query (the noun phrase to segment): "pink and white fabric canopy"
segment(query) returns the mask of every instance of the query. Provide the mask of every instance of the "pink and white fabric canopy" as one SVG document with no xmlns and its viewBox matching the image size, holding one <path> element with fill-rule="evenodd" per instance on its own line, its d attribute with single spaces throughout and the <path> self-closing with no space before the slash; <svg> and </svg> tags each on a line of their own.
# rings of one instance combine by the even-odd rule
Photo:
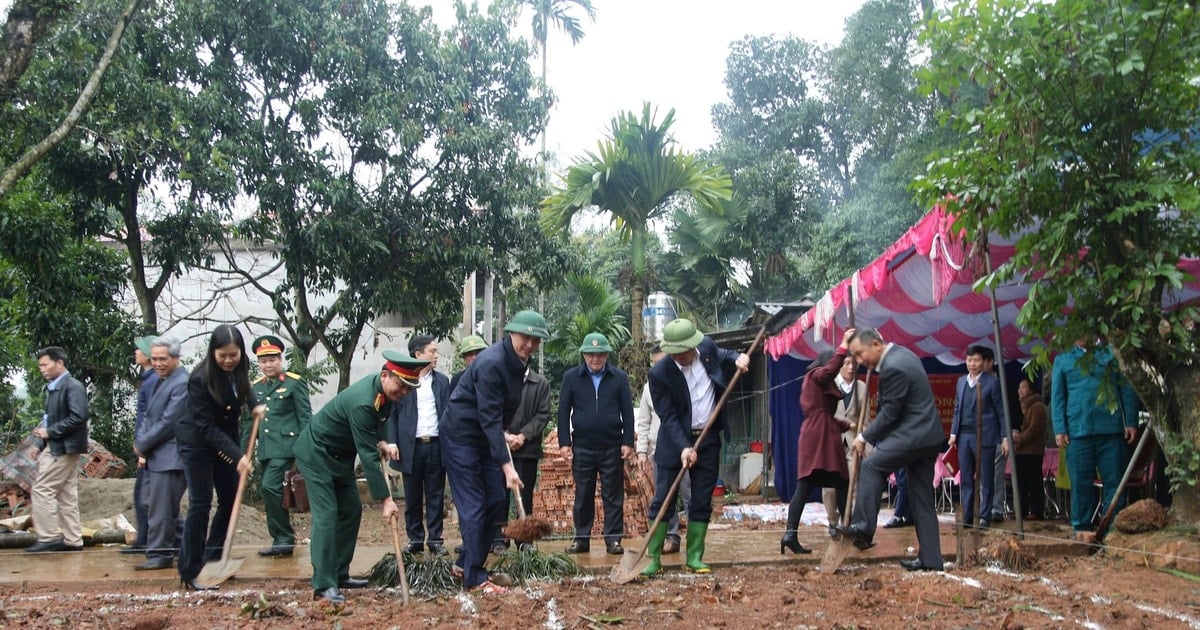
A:
<svg viewBox="0 0 1200 630">
<path fill-rule="evenodd" d="M 792 325 L 766 342 L 765 349 L 775 360 L 786 354 L 802 359 L 813 359 L 822 349 L 836 346 L 849 323 L 849 292 L 853 290 L 857 325 L 876 327 L 885 340 L 903 345 L 922 357 L 932 357 L 950 366 L 964 362 L 966 346 L 977 343 L 995 347 L 989 294 L 974 292 L 973 284 L 984 273 L 978 261 L 966 261 L 971 248 L 962 232 L 952 230 L 953 219 L 940 207 L 935 207 L 870 264 L 834 286 Z M 1016 316 L 1026 301 L 1030 286 L 1022 277 L 996 288 L 1004 361 L 1030 358 L 1031 349 L 1042 342 L 1035 340 L 1021 343 L 1025 333 L 1016 327 Z M 1200 297 L 1200 259 L 1181 260 L 1179 267 L 1192 276 L 1182 292 L 1171 296 L 1177 304 Z M 991 234 L 988 241 L 993 269 L 1007 262 L 1014 252 L 1015 239 Z"/>
</svg>

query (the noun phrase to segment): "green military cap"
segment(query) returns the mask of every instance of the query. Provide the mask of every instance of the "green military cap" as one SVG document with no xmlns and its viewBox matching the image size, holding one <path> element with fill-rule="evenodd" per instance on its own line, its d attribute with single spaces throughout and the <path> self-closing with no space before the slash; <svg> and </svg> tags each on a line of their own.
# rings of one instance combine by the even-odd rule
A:
<svg viewBox="0 0 1200 630">
<path fill-rule="evenodd" d="M 513 332 L 535 337 L 546 339 L 550 337 L 544 317 L 540 314 L 531 310 L 524 310 L 515 314 L 510 321 L 508 325 L 504 327 L 504 331 L 509 332 Z"/>
<path fill-rule="evenodd" d="M 283 353 L 285 346 L 283 342 L 277 337 L 272 335 L 266 335 L 256 338 L 252 346 L 252 350 L 256 356 L 279 355 Z"/>
<path fill-rule="evenodd" d="M 673 355 L 683 353 L 696 347 L 704 338 L 704 334 L 697 330 L 693 322 L 687 319 L 680 318 L 667 323 L 663 330 L 663 339 L 660 345 L 663 352 Z"/>
<path fill-rule="evenodd" d="M 148 357 L 151 355 L 151 344 L 157 337 L 153 335 L 148 335 L 146 336 L 136 337 L 134 341 L 135 347 Z"/>
<path fill-rule="evenodd" d="M 419 386 L 420 371 L 428 365 L 431 361 L 418 359 L 407 354 L 392 350 L 384 350 L 382 354 L 385 361 L 383 369 L 394 374 L 405 384 L 411 387 Z"/>
<path fill-rule="evenodd" d="M 602 333 L 595 332 L 586 335 L 579 349 L 579 353 L 591 354 L 608 353 L 613 352 L 606 337 Z"/>
<path fill-rule="evenodd" d="M 481 337 L 477 335 L 470 335 L 461 340 L 458 350 L 459 357 L 465 355 L 475 352 L 480 352 L 488 347 L 486 341 Z"/>
</svg>

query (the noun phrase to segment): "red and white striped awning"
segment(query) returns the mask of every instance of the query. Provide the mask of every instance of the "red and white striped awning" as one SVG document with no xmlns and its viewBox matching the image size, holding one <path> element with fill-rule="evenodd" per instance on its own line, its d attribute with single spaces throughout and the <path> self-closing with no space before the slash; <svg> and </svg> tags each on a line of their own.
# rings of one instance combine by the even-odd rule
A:
<svg viewBox="0 0 1200 630">
<path fill-rule="evenodd" d="M 990 296 L 973 290 L 975 281 L 984 275 L 981 260 L 967 261 L 971 246 L 962 232 L 952 230 L 953 219 L 940 207 L 935 207 L 870 264 L 834 286 L 792 325 L 766 342 L 765 350 L 776 359 L 786 354 L 803 359 L 813 359 L 822 349 L 836 346 L 849 323 L 849 293 L 853 288 L 857 325 L 878 328 L 885 340 L 903 345 L 922 357 L 933 357 L 948 365 L 963 363 L 966 346 L 976 343 L 994 346 Z M 996 288 L 1004 361 L 1029 358 L 1032 350 L 1040 341 L 1021 341 L 1025 335 L 1015 324 L 1018 312 L 1025 303 L 1030 286 L 1023 277 Z M 1193 276 L 1181 292 L 1170 297 L 1177 304 L 1200 297 L 1200 259 L 1184 259 L 1179 267 Z M 1007 262 L 1014 252 L 1015 239 L 991 234 L 988 241 L 993 269 Z"/>
</svg>

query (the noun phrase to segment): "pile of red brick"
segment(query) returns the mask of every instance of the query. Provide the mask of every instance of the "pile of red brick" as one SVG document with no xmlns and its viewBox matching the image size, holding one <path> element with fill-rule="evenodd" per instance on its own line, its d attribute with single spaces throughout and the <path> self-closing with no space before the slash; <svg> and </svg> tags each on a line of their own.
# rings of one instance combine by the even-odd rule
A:
<svg viewBox="0 0 1200 630">
<path fill-rule="evenodd" d="M 33 437 L 29 436 L 13 451 L 0 460 L 0 479 L 17 486 L 28 494 L 37 475 L 37 460 L 41 449 Z M 128 469 L 125 461 L 114 455 L 94 440 L 89 439 L 89 453 L 79 459 L 78 471 L 80 476 L 91 478 L 117 478 L 124 477 Z"/>
<path fill-rule="evenodd" d="M 572 512 L 575 491 L 570 463 L 558 455 L 558 440 L 556 431 L 549 434 L 544 443 L 545 456 L 540 463 L 540 472 L 534 499 L 533 514 L 548 519 L 554 527 L 555 535 L 572 535 L 574 531 Z M 626 536 L 639 536 L 647 531 L 648 524 L 647 513 L 653 493 L 651 481 L 640 473 L 634 463 L 630 462 L 625 465 L 625 493 L 624 510 L 625 532 Z M 591 536 L 596 537 L 602 536 L 603 510 L 598 481 L 595 502 L 595 517 Z"/>
</svg>

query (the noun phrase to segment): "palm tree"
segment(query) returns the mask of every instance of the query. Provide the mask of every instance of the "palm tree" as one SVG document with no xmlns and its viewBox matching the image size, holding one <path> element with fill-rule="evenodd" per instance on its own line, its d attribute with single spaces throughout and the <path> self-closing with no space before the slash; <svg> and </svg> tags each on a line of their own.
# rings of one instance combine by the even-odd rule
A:
<svg viewBox="0 0 1200 630">
<path fill-rule="evenodd" d="M 619 314 L 624 305 L 624 299 L 605 281 L 594 276 L 583 274 L 574 274 L 567 277 L 568 282 L 579 295 L 578 312 L 564 324 L 557 325 L 557 336 L 545 344 L 547 352 L 567 358 L 577 358 L 577 354 L 585 336 L 593 332 L 603 333 L 614 348 L 619 348 L 630 340 L 630 331 L 625 325 L 625 318 Z"/>
<path fill-rule="evenodd" d="M 568 228 L 573 217 L 582 210 L 594 207 L 610 214 L 615 225 L 631 243 L 632 292 L 631 329 L 635 349 L 643 345 L 642 311 L 646 293 L 645 245 L 650 221 L 666 213 L 669 200 L 680 193 L 691 196 L 697 203 L 714 212 L 721 212 L 721 202 L 731 199 L 732 181 L 722 167 L 701 164 L 695 156 L 678 151 L 669 132 L 675 118 L 673 108 L 659 124 L 650 104 L 646 103 L 640 118 L 631 112 L 621 112 L 612 121 L 609 136 L 599 144 L 597 153 L 587 152 L 568 169 L 562 187 L 554 190 L 541 204 L 541 223 L 548 232 L 558 232 Z"/>
</svg>

